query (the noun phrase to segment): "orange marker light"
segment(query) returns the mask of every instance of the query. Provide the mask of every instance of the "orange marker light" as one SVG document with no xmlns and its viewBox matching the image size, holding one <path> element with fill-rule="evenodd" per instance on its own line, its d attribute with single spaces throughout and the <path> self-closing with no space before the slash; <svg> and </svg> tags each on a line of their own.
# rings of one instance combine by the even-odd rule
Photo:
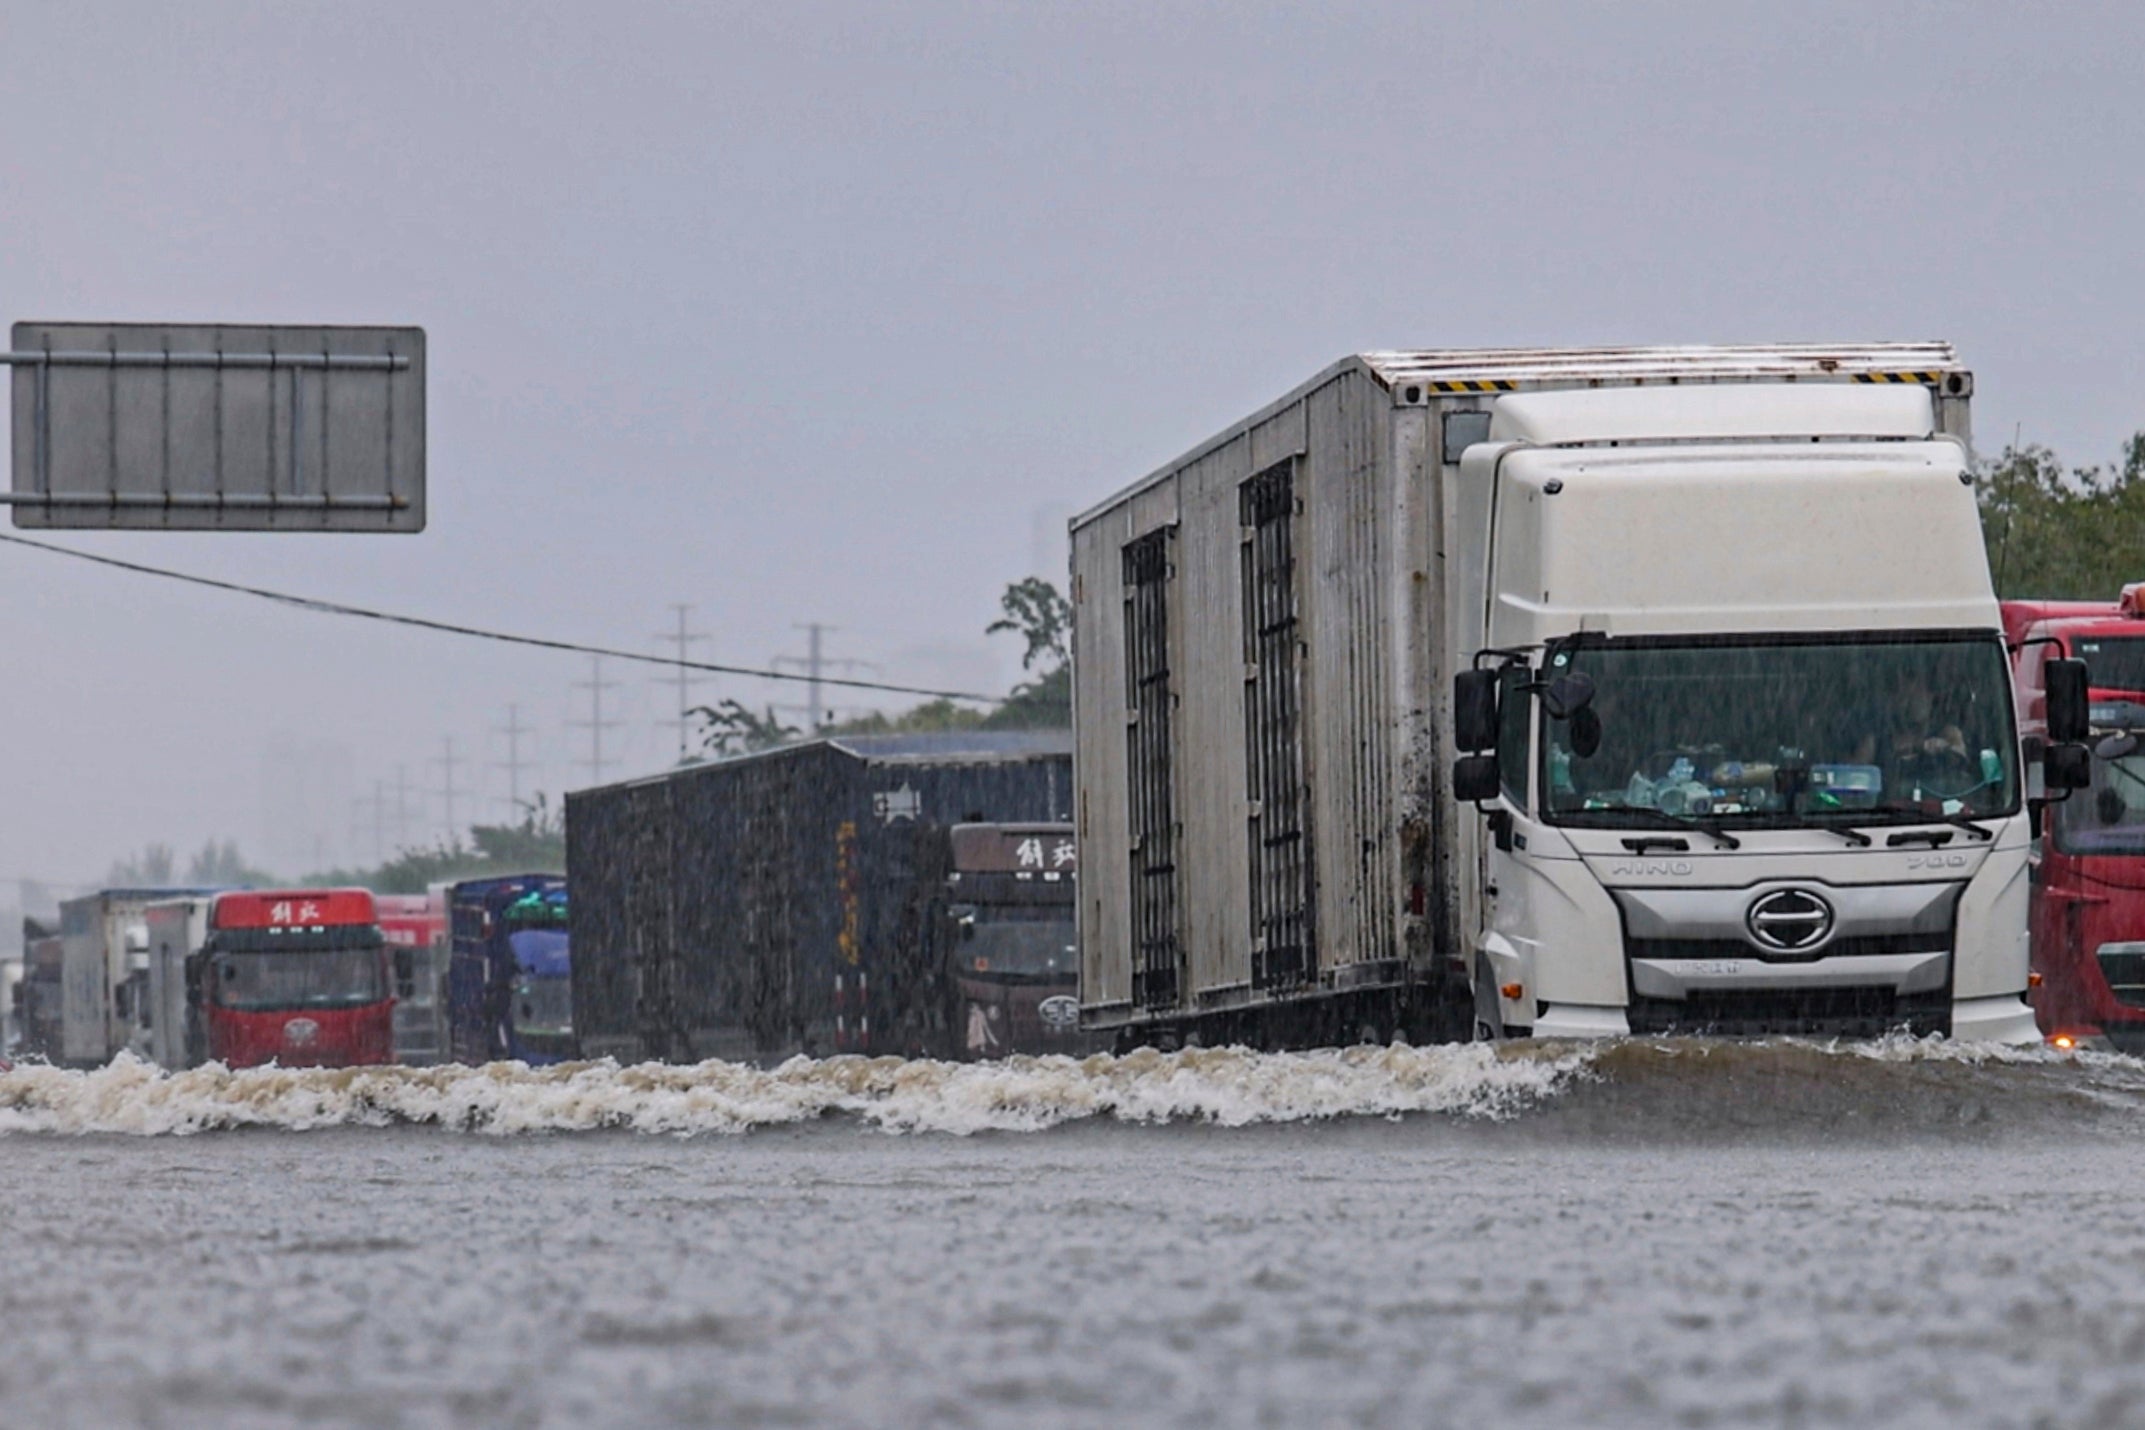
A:
<svg viewBox="0 0 2145 1430">
<path fill-rule="evenodd" d="M 2041 987 L 2044 981 L 2043 975 L 2038 972 L 2029 972 L 2029 989 L 2033 989 Z"/>
<path fill-rule="evenodd" d="M 2075 1046 L 2075 1039 L 2069 1034 L 2057 1034 L 2050 1037 L 2049 1042 L 2058 1049 L 2065 1050 L 2072 1050 Z"/>
<path fill-rule="evenodd" d="M 1501 985 L 1500 991 L 1503 997 L 1508 1000 L 1515 1000 L 1521 997 L 1524 990 L 1524 985 L 1518 982 L 1512 982 Z"/>
</svg>

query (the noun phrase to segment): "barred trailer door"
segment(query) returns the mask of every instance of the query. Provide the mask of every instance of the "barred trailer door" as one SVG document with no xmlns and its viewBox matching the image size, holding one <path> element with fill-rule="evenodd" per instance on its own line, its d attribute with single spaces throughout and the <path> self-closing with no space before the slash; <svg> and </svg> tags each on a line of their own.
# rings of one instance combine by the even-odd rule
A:
<svg viewBox="0 0 2145 1430">
<path fill-rule="evenodd" d="M 1169 612 L 1174 528 L 1162 528 L 1124 547 L 1125 616 L 1133 974 L 1131 995 L 1136 1005 L 1154 1010 L 1177 1006 L 1182 988 L 1182 955 L 1178 914 L 1177 828 L 1173 792 L 1173 755 Z"/>
<path fill-rule="evenodd" d="M 1255 475 L 1240 487 L 1242 620 L 1244 645 L 1250 920 L 1253 987 L 1282 990 L 1309 982 L 1316 975 L 1308 798 L 1304 787 L 1301 712 L 1301 632 L 1295 575 L 1298 502 L 1294 489 L 1294 459 Z"/>
</svg>

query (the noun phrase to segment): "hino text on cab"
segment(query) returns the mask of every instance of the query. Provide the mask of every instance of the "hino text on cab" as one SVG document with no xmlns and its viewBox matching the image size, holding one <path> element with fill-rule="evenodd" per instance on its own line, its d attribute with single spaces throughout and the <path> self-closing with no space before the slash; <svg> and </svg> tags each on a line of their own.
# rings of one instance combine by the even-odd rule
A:
<svg viewBox="0 0 2145 1430">
<path fill-rule="evenodd" d="M 1125 1044 L 1229 1040 L 1281 1047 L 1359 1038 L 1661 1033 L 1917 1033 L 2028 1042 L 2027 854 L 2041 791 L 2085 774 L 2083 671 L 2050 661 L 2049 743 L 2022 750 L 1969 468 L 1970 377 L 1946 344 L 1387 352 L 1348 358 L 1072 523 L 1082 1019 Z"/>
</svg>

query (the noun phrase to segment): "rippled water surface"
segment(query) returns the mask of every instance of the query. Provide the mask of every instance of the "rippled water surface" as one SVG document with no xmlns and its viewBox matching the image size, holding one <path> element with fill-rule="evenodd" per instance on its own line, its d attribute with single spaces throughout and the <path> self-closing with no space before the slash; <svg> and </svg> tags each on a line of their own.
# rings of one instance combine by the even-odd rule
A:
<svg viewBox="0 0 2145 1430">
<path fill-rule="evenodd" d="M 1636 1043 L 1597 1049 L 1390 1049 L 1293 1056 L 1220 1051 L 969 1067 L 850 1060 L 744 1067 L 158 1074 L 134 1064 L 82 1075 L 22 1067 L 0 1078 L 0 1425 L 1171 1424 L 2115 1425 L 2145 1414 L 2145 1063 L 1897 1043 L 1860 1047 Z"/>
</svg>

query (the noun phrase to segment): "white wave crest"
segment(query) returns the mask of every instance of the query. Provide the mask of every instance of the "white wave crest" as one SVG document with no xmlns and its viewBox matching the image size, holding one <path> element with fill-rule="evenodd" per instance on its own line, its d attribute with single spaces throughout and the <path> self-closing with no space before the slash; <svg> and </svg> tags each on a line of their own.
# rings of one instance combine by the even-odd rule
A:
<svg viewBox="0 0 2145 1430">
<path fill-rule="evenodd" d="M 173 1135 L 246 1127 L 290 1129 L 419 1124 L 499 1134 L 617 1129 L 664 1134 L 733 1133 L 842 1115 L 890 1132 L 1032 1131 L 1093 1117 L 1145 1123 L 1187 1121 L 1232 1126 L 1421 1112 L 1501 1120 L 1552 1097 L 1585 1073 L 1593 1057 L 1585 1050 L 1477 1045 L 1417 1048 L 1395 1046 L 1299 1053 L 1258 1053 L 1234 1047 L 1112 1056 L 1015 1058 L 983 1065 L 859 1057 L 795 1058 L 771 1070 L 717 1061 L 688 1066 L 594 1062 L 533 1069 L 516 1062 L 477 1067 L 231 1070 L 217 1064 L 172 1074 L 127 1055 L 90 1072 L 26 1064 L 0 1074 L 0 1133 Z"/>
</svg>

